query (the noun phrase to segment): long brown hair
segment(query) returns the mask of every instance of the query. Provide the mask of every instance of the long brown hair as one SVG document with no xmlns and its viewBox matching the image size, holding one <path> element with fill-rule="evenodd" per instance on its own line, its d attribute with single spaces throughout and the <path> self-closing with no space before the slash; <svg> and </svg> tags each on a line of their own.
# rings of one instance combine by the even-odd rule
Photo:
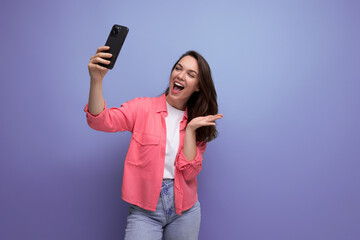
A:
<svg viewBox="0 0 360 240">
<path fill-rule="evenodd" d="M 172 68 L 172 72 L 176 66 L 182 58 L 186 56 L 190 56 L 196 59 L 198 64 L 199 70 L 198 76 L 199 84 L 199 92 L 195 91 L 189 99 L 187 103 L 188 119 L 187 123 L 189 123 L 192 119 L 200 116 L 213 115 L 217 114 L 218 112 L 217 96 L 215 88 L 212 77 L 211 71 L 209 65 L 205 59 L 198 52 L 191 50 L 182 55 L 174 65 Z M 215 126 L 205 126 L 197 129 L 196 132 L 196 140 L 201 142 L 204 141 L 209 142 L 217 137 L 217 131 Z M 169 88 L 164 92 L 168 93 Z"/>
</svg>

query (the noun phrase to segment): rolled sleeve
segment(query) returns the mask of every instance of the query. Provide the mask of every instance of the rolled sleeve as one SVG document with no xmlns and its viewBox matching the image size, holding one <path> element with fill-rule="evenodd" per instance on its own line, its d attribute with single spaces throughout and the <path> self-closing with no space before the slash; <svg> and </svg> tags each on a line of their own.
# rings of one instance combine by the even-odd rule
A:
<svg viewBox="0 0 360 240">
<path fill-rule="evenodd" d="M 195 158 L 192 161 L 188 160 L 184 154 L 183 150 L 180 152 L 178 160 L 176 166 L 183 174 L 185 180 L 190 180 L 196 177 L 201 170 L 202 166 L 203 155 L 205 151 L 206 147 L 206 142 L 199 142 L 201 143 L 197 143 L 197 150 Z"/>
<path fill-rule="evenodd" d="M 86 105 L 84 109 L 84 111 L 86 114 L 87 119 L 90 120 L 88 119 L 94 120 L 92 119 L 97 119 L 101 118 L 101 116 L 104 112 L 104 110 L 108 108 L 107 107 L 105 100 L 104 103 L 104 108 L 101 113 L 100 113 L 97 115 L 92 115 L 89 111 L 88 102 Z"/>
<path fill-rule="evenodd" d="M 88 105 L 87 103 L 83 111 L 86 112 L 86 116 L 88 125 L 92 128 L 99 131 L 109 132 L 126 131 L 132 131 L 136 117 L 137 110 L 138 106 L 138 102 L 137 98 L 122 104 L 120 108 L 112 108 L 108 109 L 104 101 L 104 107 L 103 111 L 99 114 L 95 116 L 90 113 L 88 109 Z"/>
</svg>

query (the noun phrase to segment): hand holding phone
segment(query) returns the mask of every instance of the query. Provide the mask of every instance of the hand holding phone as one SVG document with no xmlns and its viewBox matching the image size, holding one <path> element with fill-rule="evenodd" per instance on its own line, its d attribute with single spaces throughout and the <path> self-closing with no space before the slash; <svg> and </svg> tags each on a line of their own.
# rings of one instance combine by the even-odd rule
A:
<svg viewBox="0 0 360 240">
<path fill-rule="evenodd" d="M 112 28 L 105 44 L 105 46 L 109 46 L 111 48 L 107 51 L 104 52 L 107 53 L 111 53 L 112 57 L 107 60 L 110 60 L 110 64 L 97 63 L 101 66 L 111 69 L 113 68 L 120 51 L 128 33 L 129 29 L 125 26 L 123 26 L 115 24 Z"/>
<path fill-rule="evenodd" d="M 106 52 L 109 50 L 109 46 L 102 46 L 97 49 L 97 50 L 95 54 L 90 59 L 90 61 L 88 65 L 89 73 L 92 80 L 101 81 L 107 73 L 108 69 L 104 67 L 101 67 L 100 64 L 105 65 L 111 64 L 110 63 L 109 59 L 113 56 L 111 54 Z"/>
</svg>

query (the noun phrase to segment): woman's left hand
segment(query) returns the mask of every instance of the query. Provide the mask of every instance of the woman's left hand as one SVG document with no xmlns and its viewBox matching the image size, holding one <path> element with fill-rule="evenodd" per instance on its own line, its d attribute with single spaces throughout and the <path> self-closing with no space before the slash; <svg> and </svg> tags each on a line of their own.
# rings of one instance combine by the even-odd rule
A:
<svg viewBox="0 0 360 240">
<path fill-rule="evenodd" d="M 195 118 L 190 121 L 187 126 L 187 130 L 191 130 L 194 131 L 199 128 L 199 127 L 216 125 L 215 121 L 222 118 L 223 116 L 223 114 L 218 114 L 214 115 L 210 115 L 198 117 Z"/>
</svg>

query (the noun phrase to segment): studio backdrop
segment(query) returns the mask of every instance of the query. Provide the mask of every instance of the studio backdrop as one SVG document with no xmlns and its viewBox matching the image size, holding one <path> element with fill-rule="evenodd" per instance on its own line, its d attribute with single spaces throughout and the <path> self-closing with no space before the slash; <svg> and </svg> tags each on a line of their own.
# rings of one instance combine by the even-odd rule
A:
<svg viewBox="0 0 360 240">
<path fill-rule="evenodd" d="M 98 47 L 104 45 L 113 24 L 126 25 L 130 30 L 114 68 L 104 78 L 104 97 L 109 107 L 116 107 L 136 97 L 151 97 L 161 95 L 168 86 L 171 68 L 177 59 L 187 50 L 195 50 L 202 54 L 210 64 L 218 96 L 219 112 L 225 115 L 217 124 L 218 137 L 208 144 L 204 157 L 202 170 L 198 177 L 198 192 L 202 210 L 202 219 L 199 240 L 353 240 L 360 239 L 360 173 L 360 113 L 360 30 L 360 1 L 343 0 L 287 1 L 167 1 L 163 0 L 145 1 L 42 1 L 6 0 L 1 3 L 0 13 L 1 69 L 0 102 L 0 239 L 7 240 L 114 240 L 123 239 L 129 205 L 120 199 L 123 166 L 131 134 L 98 132 L 88 127 L 83 109 L 88 100 L 90 82 L 87 64 Z"/>
</svg>

